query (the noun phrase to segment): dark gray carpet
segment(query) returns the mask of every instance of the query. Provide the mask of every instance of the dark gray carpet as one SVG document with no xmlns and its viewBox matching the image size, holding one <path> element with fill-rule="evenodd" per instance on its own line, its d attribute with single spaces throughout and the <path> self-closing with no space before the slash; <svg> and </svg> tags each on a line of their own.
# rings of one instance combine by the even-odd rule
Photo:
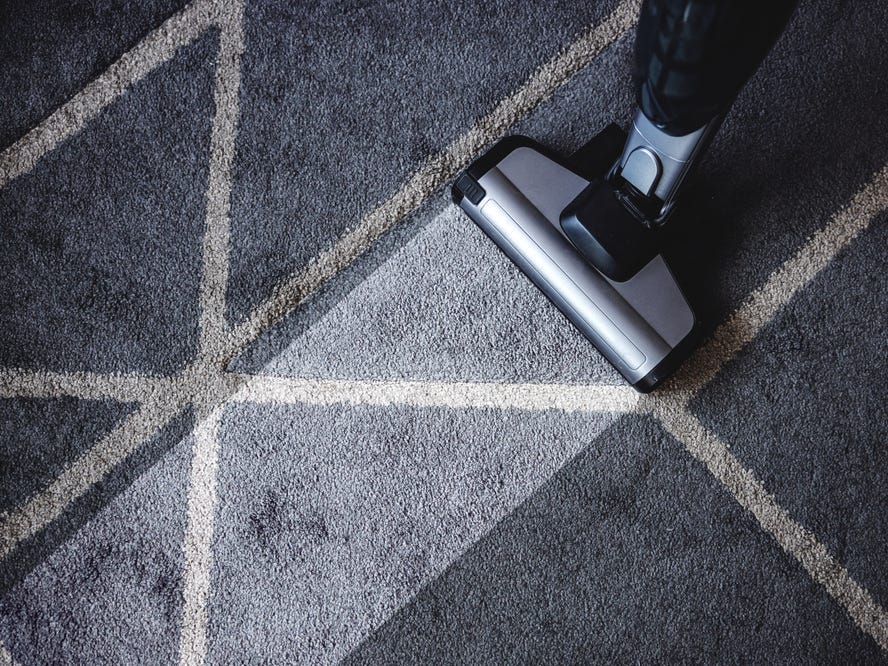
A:
<svg viewBox="0 0 888 666">
<path fill-rule="evenodd" d="M 888 649 L 888 400 L 888 287 L 883 266 L 888 240 L 888 179 L 875 180 L 888 155 L 887 5 L 873 1 L 803 0 L 784 37 L 739 97 L 685 201 L 687 228 L 673 255 L 717 352 L 724 321 L 772 278 L 782 304 L 689 403 L 688 411 L 747 472 L 746 486 L 700 460 L 692 430 L 669 434 L 660 418 L 626 402 L 619 376 L 448 200 L 449 167 L 423 167 L 497 107 L 547 63 L 593 27 L 633 8 L 614 0 L 587 3 L 245 2 L 241 24 L 236 1 L 7 3 L 0 10 L 0 451 L 0 663 L 501 663 L 622 662 L 883 663 Z M 611 121 L 627 125 L 631 112 L 632 30 L 608 36 L 576 75 L 545 74 L 564 85 L 513 114 L 508 128 L 571 152 Z M 834 217 L 863 189 L 866 227 L 806 282 L 800 266 L 779 272 L 820 230 L 857 222 Z M 369 220 L 385 233 L 351 249 L 337 240 Z M 545 395 L 566 395 L 589 386 L 589 405 L 554 407 Z M 775 506 L 791 521 L 773 527 L 764 508 Z M 271 302 L 274 324 L 254 313 Z M 749 494 L 751 479 L 760 481 L 767 494 Z M 454 148 L 463 163 L 478 151 Z"/>
</svg>

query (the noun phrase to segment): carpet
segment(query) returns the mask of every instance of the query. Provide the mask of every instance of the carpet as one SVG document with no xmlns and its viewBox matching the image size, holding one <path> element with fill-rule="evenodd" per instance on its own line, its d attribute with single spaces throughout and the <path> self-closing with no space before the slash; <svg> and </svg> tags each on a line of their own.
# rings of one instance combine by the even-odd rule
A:
<svg viewBox="0 0 888 666">
<path fill-rule="evenodd" d="M 885 663 L 888 652 L 888 400 L 888 284 L 882 264 L 888 242 L 888 53 L 883 47 L 888 5 L 871 1 L 804 0 L 772 52 L 738 98 L 688 192 L 684 215 L 693 222 L 672 252 L 703 325 L 704 343 L 669 383 L 649 396 L 638 395 L 448 199 L 457 172 L 504 134 L 521 132 L 568 153 L 613 121 L 626 127 L 633 112 L 631 77 L 636 1 L 491 3 L 330 0 L 316 2 L 34 0 L 0 7 L 0 255 L 0 663 L 511 663 L 626 662 Z"/>
</svg>

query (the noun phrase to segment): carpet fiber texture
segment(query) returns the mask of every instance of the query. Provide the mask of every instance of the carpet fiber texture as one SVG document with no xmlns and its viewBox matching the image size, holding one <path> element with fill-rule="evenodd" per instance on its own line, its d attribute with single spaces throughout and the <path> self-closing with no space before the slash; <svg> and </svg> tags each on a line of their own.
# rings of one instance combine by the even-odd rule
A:
<svg viewBox="0 0 888 666">
<path fill-rule="evenodd" d="M 458 171 L 505 133 L 522 133 L 569 153 L 612 121 L 627 126 L 633 112 L 631 77 L 637 0 L 522 2 L 151 0 L 146 2 L 33 0 L 0 6 L 0 513 L 0 664 L 203 663 L 511 663 L 618 662 L 885 663 L 888 659 L 888 284 L 883 262 L 888 246 L 888 51 L 883 47 L 888 3 L 873 1 L 803 0 L 784 35 L 739 97 L 687 194 L 684 226 L 671 255 L 703 322 L 704 343 L 670 383 L 650 396 L 638 396 L 449 200 L 448 186 Z"/>
</svg>

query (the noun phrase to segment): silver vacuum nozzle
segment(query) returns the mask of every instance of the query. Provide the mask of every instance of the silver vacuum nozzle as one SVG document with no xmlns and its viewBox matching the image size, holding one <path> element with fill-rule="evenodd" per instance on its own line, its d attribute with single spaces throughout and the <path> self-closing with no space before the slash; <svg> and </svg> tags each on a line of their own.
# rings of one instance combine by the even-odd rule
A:
<svg viewBox="0 0 888 666">
<path fill-rule="evenodd" d="M 630 278 L 621 282 L 611 280 L 594 268 L 566 236 L 561 225 L 562 213 L 591 183 L 573 170 L 566 161 L 525 137 L 512 136 L 504 139 L 470 167 L 454 184 L 454 197 L 463 209 L 634 387 L 645 392 L 657 385 L 678 363 L 693 343 L 696 321 L 692 310 L 664 258 L 657 254 Z"/>
</svg>

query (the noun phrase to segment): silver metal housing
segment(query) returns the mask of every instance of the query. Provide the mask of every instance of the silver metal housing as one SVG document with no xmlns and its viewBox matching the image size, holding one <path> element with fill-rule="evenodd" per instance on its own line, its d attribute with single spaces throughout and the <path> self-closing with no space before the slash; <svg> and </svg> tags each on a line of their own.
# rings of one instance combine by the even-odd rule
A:
<svg viewBox="0 0 888 666">
<path fill-rule="evenodd" d="M 641 390 L 647 390 L 658 381 L 657 369 L 695 329 L 694 314 L 664 259 L 659 255 L 628 281 L 620 283 L 609 280 L 587 263 L 562 232 L 559 221 L 562 210 L 588 185 L 588 181 L 531 147 L 522 146 L 514 149 L 477 179 L 485 194 L 475 205 L 464 196 L 460 204 L 465 211 L 623 375 L 632 384 Z"/>
<path fill-rule="evenodd" d="M 692 133 L 682 136 L 672 136 L 657 127 L 638 109 L 618 164 L 619 175 L 646 196 L 655 196 L 663 202 L 660 212 L 660 218 L 668 213 L 680 188 L 696 159 L 706 147 L 710 139 L 720 124 L 722 118 L 717 118 Z"/>
</svg>

